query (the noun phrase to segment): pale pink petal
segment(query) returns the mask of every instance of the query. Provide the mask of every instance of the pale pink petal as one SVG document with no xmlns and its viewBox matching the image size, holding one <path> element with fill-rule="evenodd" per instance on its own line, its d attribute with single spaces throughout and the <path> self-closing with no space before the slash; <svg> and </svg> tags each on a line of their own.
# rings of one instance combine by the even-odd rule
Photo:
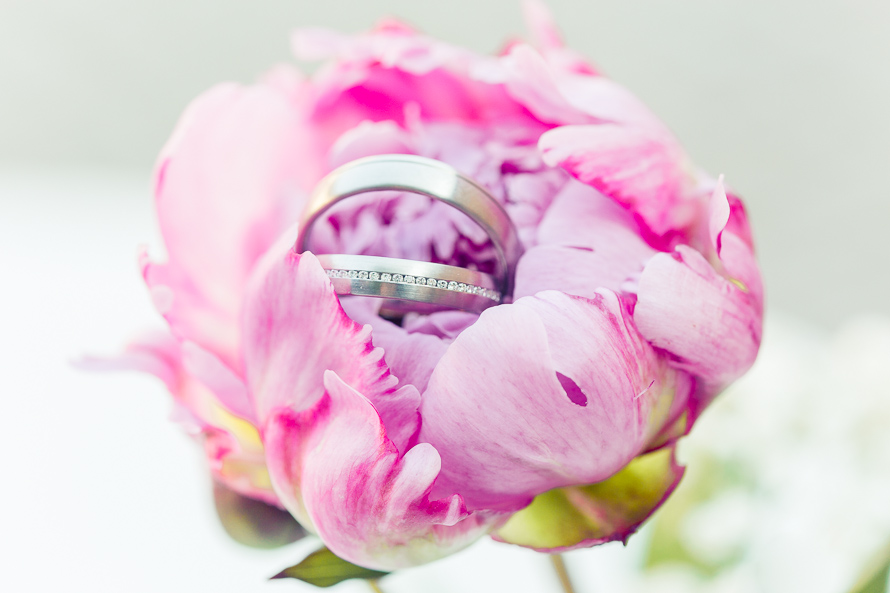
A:
<svg viewBox="0 0 890 593">
<path fill-rule="evenodd" d="M 590 248 L 558 245 L 542 245 L 527 250 L 517 265 L 514 293 L 515 298 L 532 295 L 545 290 L 557 290 L 568 294 L 592 298 L 598 289 L 607 289 L 617 292 L 622 292 L 626 282 L 643 268 L 643 262 L 637 262 L 636 270 L 627 262 L 617 259 L 612 259 Z"/>
<path fill-rule="evenodd" d="M 762 312 L 763 290 L 761 274 L 754 255 L 752 239 L 746 213 L 740 200 L 734 197 L 731 203 L 725 191 L 722 175 L 711 197 L 709 211 L 709 232 L 713 248 L 716 252 L 723 267 L 724 275 L 746 291 L 751 294 L 758 312 Z"/>
<path fill-rule="evenodd" d="M 209 353 L 190 343 L 182 344 L 168 334 L 151 334 L 134 341 L 118 356 L 105 358 L 91 357 L 78 362 L 79 366 L 92 370 L 113 371 L 135 370 L 152 374 L 163 380 L 173 397 L 176 408 L 174 416 L 189 433 L 202 439 L 211 472 L 217 480 L 238 493 L 277 506 L 281 506 L 271 487 L 257 428 L 253 420 L 254 415 L 246 399 L 246 389 L 237 376 Z"/>
<path fill-rule="evenodd" d="M 531 35 L 531 39 L 535 46 L 541 49 L 559 49 L 564 47 L 562 36 L 547 5 L 540 0 L 522 0 L 522 11 L 525 24 Z"/>
<path fill-rule="evenodd" d="M 602 76 L 592 76 L 581 74 L 567 74 L 559 77 L 558 82 L 559 88 L 566 101 L 575 108 L 603 123 L 610 122 L 649 130 L 659 135 L 671 136 L 665 126 L 643 102 L 627 89 L 614 81 Z"/>
<path fill-rule="evenodd" d="M 499 58 L 499 66 L 503 72 L 496 72 L 489 68 L 485 70 L 479 69 L 475 71 L 475 76 L 490 83 L 502 81 L 509 95 L 526 108 L 541 122 L 556 124 L 569 124 L 588 123 L 592 121 L 591 117 L 570 104 L 560 91 L 552 69 L 542 56 L 531 47 L 525 44 L 515 44 L 506 55 Z"/>
<path fill-rule="evenodd" d="M 544 133 L 538 144 L 547 165 L 562 167 L 582 182 L 592 186 L 632 211 L 657 235 L 661 236 L 689 225 L 698 217 L 701 205 L 687 198 L 685 191 L 688 181 L 684 155 L 673 139 L 649 129 L 607 124 L 579 126 L 564 126 Z"/>
<path fill-rule="evenodd" d="M 400 385 L 411 384 L 422 392 L 426 387 L 433 370 L 445 352 L 450 341 L 435 335 L 407 331 L 403 328 L 379 317 L 367 320 L 373 327 L 374 344 L 384 350 L 384 359 L 391 370 L 399 379 Z"/>
<path fill-rule="evenodd" d="M 216 356 L 192 342 L 183 342 L 181 346 L 182 365 L 185 371 L 212 391 L 220 404 L 230 412 L 256 425 L 257 419 L 246 386 L 241 378 L 224 364 Z"/>
<path fill-rule="evenodd" d="M 271 249 L 259 266 L 250 284 L 245 308 L 244 353 L 248 381 L 260 421 L 264 422 L 270 410 L 286 406 L 299 411 L 313 407 L 324 392 L 323 377 L 325 370 L 332 370 L 351 386 L 360 390 L 375 403 L 393 394 L 397 381 L 383 361 L 383 351 L 371 343 L 371 326 L 358 324 L 346 315 L 324 270 L 311 253 L 295 254 L 283 241 Z"/>
<path fill-rule="evenodd" d="M 713 193 L 709 202 L 708 219 L 708 226 L 709 238 L 715 252 L 719 255 L 721 248 L 721 237 L 730 217 L 730 207 L 723 184 L 723 176 L 721 175 L 717 183 L 717 187 Z"/>
<path fill-rule="evenodd" d="M 296 174 L 300 153 L 297 116 L 286 98 L 271 87 L 223 85 L 206 92 L 189 107 L 159 158 L 156 176 L 156 194 L 159 223 L 167 249 L 169 264 L 155 264 L 143 259 L 143 274 L 176 336 L 196 343 L 220 356 L 228 366 L 238 367 L 238 324 L 243 288 L 255 262 L 299 212 L 302 196 Z"/>
<path fill-rule="evenodd" d="M 278 489 L 297 493 L 295 515 L 304 514 L 308 523 L 334 553 L 351 562 L 371 568 L 389 570 L 428 562 L 461 549 L 497 525 L 500 519 L 469 514 L 460 497 L 454 493 L 436 501 L 430 498 L 431 488 L 439 473 L 441 463 L 437 451 L 430 444 L 420 444 L 403 453 L 391 442 L 375 408 L 367 398 L 349 386 L 332 371 L 326 371 L 324 380 L 326 392 L 312 408 L 299 412 L 289 409 L 277 410 L 271 414 L 266 436 L 270 468 Z"/>
<path fill-rule="evenodd" d="M 414 152 L 412 148 L 412 141 L 408 132 L 392 121 L 375 122 L 366 120 L 355 127 L 347 131 L 336 140 L 329 152 L 329 167 L 333 169 L 356 159 L 368 156 L 387 154 L 410 154 Z"/>
<path fill-rule="evenodd" d="M 665 423 L 674 397 L 686 398 L 692 385 L 685 374 L 673 371 L 639 335 L 626 310 L 613 293 L 606 291 L 589 300 L 548 291 L 485 311 L 477 323 L 464 331 L 451 345 L 434 372 L 421 404 L 423 422 L 419 441 L 432 443 L 442 456 L 443 470 L 433 495 L 453 491 L 462 493 L 469 508 L 517 509 L 528 503 L 535 494 L 564 485 L 593 483 L 607 478 L 636 456 Z"/>
<path fill-rule="evenodd" d="M 676 366 L 700 378 L 709 393 L 715 393 L 743 374 L 754 362 L 761 340 L 762 318 L 758 304 L 752 294 L 717 273 L 701 254 L 687 246 L 679 246 L 674 253 L 659 253 L 648 262 L 640 278 L 634 318 L 643 336 L 656 347 L 665 350 L 674 357 Z"/>
<path fill-rule="evenodd" d="M 527 250 L 517 265 L 515 297 L 530 295 L 543 290 L 552 289 L 575 295 L 591 297 L 598 288 L 606 288 L 618 292 L 630 290 L 646 261 L 656 253 L 639 235 L 639 228 L 627 211 L 592 188 L 573 179 L 564 186 L 551 205 L 538 228 L 537 246 Z"/>
</svg>

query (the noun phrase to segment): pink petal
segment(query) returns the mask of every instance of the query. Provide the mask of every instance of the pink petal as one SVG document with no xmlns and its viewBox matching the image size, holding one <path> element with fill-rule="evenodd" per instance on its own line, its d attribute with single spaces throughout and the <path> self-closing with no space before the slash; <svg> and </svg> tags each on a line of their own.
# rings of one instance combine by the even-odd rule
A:
<svg viewBox="0 0 890 593">
<path fill-rule="evenodd" d="M 615 123 L 648 130 L 659 135 L 670 137 L 670 133 L 652 111 L 637 97 L 627 89 L 614 81 L 602 76 L 594 76 L 578 74 L 560 76 L 559 81 L 560 91 L 570 105 L 602 123 Z"/>
<path fill-rule="evenodd" d="M 562 36 L 547 5 L 540 0 L 523 0 L 522 5 L 523 19 L 530 33 L 535 46 L 544 49 L 558 49 L 564 47 Z"/>
<path fill-rule="evenodd" d="M 514 294 L 517 298 L 548 289 L 553 289 L 575 295 L 591 297 L 598 288 L 606 288 L 619 293 L 632 287 L 627 283 L 641 272 L 646 261 L 656 253 L 640 238 L 638 226 L 627 212 L 592 188 L 573 180 L 564 187 L 548 210 L 538 229 L 538 246 L 528 250 L 519 261 L 516 273 L 516 287 Z"/>
<path fill-rule="evenodd" d="M 443 458 L 443 471 L 433 493 L 460 491 L 470 508 L 517 509 L 527 504 L 538 493 L 560 486 L 598 482 L 610 476 L 638 454 L 665 422 L 674 398 L 686 399 L 691 385 L 686 375 L 673 371 L 638 334 L 625 308 L 614 294 L 606 291 L 590 300 L 554 292 L 546 292 L 485 311 L 477 323 L 464 331 L 448 349 L 436 369 L 420 404 L 423 418 L 420 441 L 432 443 Z"/>
<path fill-rule="evenodd" d="M 303 515 L 333 553 L 351 562 L 371 568 L 387 570 L 424 563 L 453 552 L 469 544 L 494 526 L 494 520 L 484 521 L 481 516 L 469 516 L 459 495 L 452 495 L 439 500 L 430 500 L 430 491 L 440 469 L 440 459 L 435 449 L 428 444 L 417 445 L 402 454 L 390 440 L 377 412 L 369 400 L 348 385 L 332 371 L 326 371 L 324 378 L 326 392 L 313 407 L 300 412 L 284 408 L 272 412 L 265 432 L 271 473 L 278 489 L 294 494 L 283 498 L 293 504 L 292 513 Z"/>
<path fill-rule="evenodd" d="M 249 385 L 260 421 L 265 422 L 271 410 L 284 407 L 298 411 L 313 408 L 324 393 L 323 372 L 333 370 L 346 383 L 365 394 L 377 408 L 397 445 L 403 447 L 416 431 L 419 420 L 416 411 L 419 393 L 395 388 L 398 381 L 383 361 L 383 351 L 371 342 L 371 326 L 357 324 L 344 312 L 325 272 L 311 253 L 296 254 L 283 242 L 272 249 L 260 265 L 250 287 L 245 312 L 245 363 Z"/>
<path fill-rule="evenodd" d="M 557 290 L 568 294 L 592 298 L 598 289 L 606 289 L 616 292 L 622 292 L 624 286 L 634 272 L 642 271 L 643 263 L 637 261 L 636 270 L 628 263 L 618 260 L 613 260 L 589 248 L 555 245 L 536 246 L 527 251 L 520 260 L 517 267 L 514 294 L 515 298 L 532 295 L 545 290 Z"/>
<path fill-rule="evenodd" d="M 156 177 L 156 196 L 159 221 L 170 263 L 157 265 L 142 259 L 145 279 L 176 335 L 192 341 L 220 356 L 229 365 L 237 369 L 238 320 L 243 289 L 254 263 L 298 213 L 302 197 L 295 171 L 299 170 L 300 153 L 297 117 L 287 99 L 277 91 L 265 86 L 242 88 L 230 84 L 213 88 L 191 104 L 159 158 Z"/>
<path fill-rule="evenodd" d="M 389 120 L 406 127 L 411 110 L 422 115 L 426 121 L 467 121 L 475 125 L 481 122 L 531 120 L 526 111 L 507 95 L 503 87 L 474 80 L 469 73 L 483 58 L 471 52 L 414 33 L 404 27 L 387 25 L 365 34 L 353 37 L 315 30 L 298 32 L 294 38 L 295 51 L 308 58 L 334 58 L 318 70 L 312 81 L 312 121 L 318 144 L 317 149 L 324 155 L 335 139 L 364 120 L 382 121 Z"/>
<path fill-rule="evenodd" d="M 503 72 L 477 70 L 476 75 L 490 83 L 502 81 L 509 95 L 526 108 L 539 120 L 546 123 L 562 124 L 587 123 L 591 121 L 590 117 L 570 104 L 560 91 L 554 72 L 542 56 L 531 47 L 525 44 L 515 44 L 507 54 L 499 59 L 499 66 Z"/>
<path fill-rule="evenodd" d="M 547 165 L 561 166 L 582 182 L 592 186 L 632 211 L 658 236 L 689 226 L 698 217 L 700 204 L 685 198 L 685 186 L 688 182 L 683 153 L 672 138 L 648 128 L 636 128 L 611 124 L 564 126 L 544 133 L 538 144 Z"/>
<path fill-rule="evenodd" d="M 546 4 L 539 0 L 524 0 L 522 4 L 523 12 L 523 19 L 530 34 L 532 43 L 558 71 L 583 73 L 588 75 L 597 73 L 595 68 L 580 54 L 565 46 L 562 37 L 551 12 Z"/>
<path fill-rule="evenodd" d="M 709 211 L 709 232 L 712 244 L 723 266 L 724 275 L 751 294 L 758 312 L 762 312 L 763 290 L 761 275 L 754 255 L 753 244 L 746 214 L 741 201 L 734 197 L 731 204 L 726 193 L 721 176 L 711 197 Z"/>
<path fill-rule="evenodd" d="M 392 121 L 374 122 L 367 120 L 362 122 L 357 126 L 347 131 L 336 140 L 329 153 L 329 165 L 332 170 L 355 159 L 373 155 L 413 153 L 410 136 L 407 132 Z"/>
<path fill-rule="evenodd" d="M 241 378 L 219 360 L 216 356 L 192 342 L 183 342 L 181 346 L 182 367 L 192 377 L 199 381 L 213 392 L 219 403 L 232 413 L 256 425 L 257 421 L 246 386 Z"/>
<path fill-rule="evenodd" d="M 743 374 L 754 362 L 761 340 L 762 320 L 759 306 L 752 294 L 718 274 L 697 250 L 680 245 L 673 254 L 660 253 L 649 261 L 640 278 L 634 317 L 642 335 L 655 346 L 665 350 L 676 358 L 676 366 L 702 379 L 711 393 L 715 393 Z"/>
<path fill-rule="evenodd" d="M 88 358 L 78 363 L 81 367 L 93 370 L 114 371 L 134 370 L 153 374 L 163 380 L 171 393 L 177 406 L 175 416 L 187 431 L 202 438 L 211 471 L 216 479 L 230 489 L 240 494 L 276 506 L 281 506 L 271 487 L 264 459 L 263 448 L 246 397 L 246 389 L 237 376 L 209 353 L 194 344 L 181 344 L 168 334 L 152 334 L 130 344 L 122 355 L 109 358 Z"/>
<path fill-rule="evenodd" d="M 730 217 L 730 207 L 723 184 L 723 176 L 721 175 L 717 183 L 717 187 L 713 193 L 709 202 L 708 223 L 709 238 L 715 251 L 719 255 L 721 248 L 721 237 Z"/>
</svg>

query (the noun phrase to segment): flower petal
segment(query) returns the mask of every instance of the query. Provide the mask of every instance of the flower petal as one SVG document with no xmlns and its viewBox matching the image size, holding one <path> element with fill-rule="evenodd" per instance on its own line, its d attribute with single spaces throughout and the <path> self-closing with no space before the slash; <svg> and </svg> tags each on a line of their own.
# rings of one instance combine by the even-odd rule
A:
<svg viewBox="0 0 890 593">
<path fill-rule="evenodd" d="M 538 230 L 538 246 L 528 249 L 517 265 L 515 297 L 534 294 L 542 290 L 553 289 L 575 295 L 590 297 L 601 287 L 620 292 L 628 289 L 627 281 L 638 276 L 647 260 L 657 253 L 640 238 L 638 226 L 627 212 L 592 188 L 573 180 L 562 189 L 547 212 Z"/>
<path fill-rule="evenodd" d="M 592 118 L 569 103 L 559 90 L 554 72 L 543 56 L 530 46 L 522 42 L 511 47 L 508 53 L 498 59 L 497 65 L 487 63 L 484 67 L 478 67 L 474 73 L 476 77 L 490 83 L 503 83 L 509 95 L 518 103 L 524 106 L 541 122 L 553 124 L 571 124 L 590 123 Z"/>
<path fill-rule="evenodd" d="M 271 410 L 284 407 L 298 411 L 311 409 L 324 394 L 324 371 L 333 370 L 345 382 L 365 394 L 379 410 L 390 433 L 401 447 L 414 434 L 419 420 L 416 413 L 418 394 L 395 389 L 398 382 L 383 360 L 383 350 L 374 346 L 371 340 L 371 326 L 358 324 L 348 317 L 341 307 L 329 279 L 316 258 L 311 253 L 295 254 L 285 241 L 273 247 L 258 267 L 256 276 L 252 279 L 245 310 L 245 363 L 249 385 L 260 421 L 264 424 Z"/>
<path fill-rule="evenodd" d="M 761 339 L 762 319 L 758 305 L 753 295 L 722 276 L 694 249 L 681 245 L 672 253 L 660 253 L 649 261 L 640 278 L 634 318 L 642 335 L 655 346 L 665 350 L 675 357 L 675 366 L 701 378 L 711 394 L 715 393 L 743 374 L 753 364 Z"/>
<path fill-rule="evenodd" d="M 685 470 L 675 462 L 675 447 L 663 449 L 637 457 L 620 471 L 605 481 L 585 486 L 572 486 L 553 490 L 537 496 L 530 505 L 511 516 L 507 523 L 493 534 L 494 539 L 552 553 L 593 546 L 611 541 L 626 541 L 675 489 Z"/>
<path fill-rule="evenodd" d="M 726 277 L 742 287 L 750 294 L 758 311 L 762 312 L 763 288 L 761 276 L 754 254 L 751 233 L 744 207 L 740 200 L 734 197 L 730 200 L 726 193 L 721 176 L 711 197 L 709 209 L 709 233 L 713 248 L 718 256 Z"/>
<path fill-rule="evenodd" d="M 582 182 L 592 186 L 632 211 L 658 236 L 687 227 L 698 217 L 701 204 L 686 197 L 685 189 L 689 183 L 683 152 L 672 138 L 662 131 L 647 127 L 634 127 L 612 124 L 563 126 L 544 133 L 540 138 L 539 147 L 547 164 L 551 166 L 561 166 Z"/>
<path fill-rule="evenodd" d="M 222 84 L 192 102 L 158 160 L 156 179 L 156 196 L 159 221 L 170 263 L 161 265 L 143 260 L 143 274 L 157 302 L 163 301 L 163 312 L 176 335 L 192 341 L 220 356 L 225 363 L 237 369 L 238 326 L 242 289 L 255 262 L 297 214 L 302 196 L 296 176 L 300 154 L 297 118 L 285 95 L 267 86 L 243 87 Z"/>
<path fill-rule="evenodd" d="M 494 526 L 494 521 L 477 514 L 470 516 L 459 495 L 451 495 L 439 500 L 430 500 L 430 492 L 440 470 L 440 456 L 430 444 L 419 444 L 402 454 L 388 438 L 380 418 L 370 401 L 348 385 L 332 371 L 325 371 L 325 393 L 312 408 L 300 412 L 290 409 L 278 409 L 271 414 L 265 433 L 270 456 L 270 469 L 279 490 L 291 489 L 299 492 L 301 509 L 291 510 L 305 513 L 311 525 L 331 551 L 350 562 L 374 569 L 388 570 L 424 563 L 451 553 L 469 544 Z"/>
<path fill-rule="evenodd" d="M 456 491 L 462 494 L 470 509 L 482 508 L 515 510 L 529 503 L 536 494 L 561 486 L 592 483 L 608 478 L 638 454 L 668 419 L 674 400 L 685 401 L 692 386 L 686 374 L 674 372 L 639 335 L 622 303 L 608 290 L 589 300 L 552 291 L 484 311 L 478 322 L 457 337 L 436 368 L 421 403 L 423 422 L 419 441 L 432 443 L 443 458 L 443 471 L 433 493 Z"/>
<path fill-rule="evenodd" d="M 244 496 L 276 506 L 281 506 L 272 489 L 265 463 L 263 447 L 253 417 L 245 399 L 246 390 L 240 379 L 212 355 L 193 344 L 182 344 L 167 333 L 148 335 L 130 344 L 122 354 L 108 358 L 88 358 L 78 363 L 81 367 L 93 370 L 116 371 L 134 370 L 152 374 L 164 381 L 176 404 L 175 416 L 188 432 L 201 438 L 214 478 L 230 489 Z"/>
</svg>

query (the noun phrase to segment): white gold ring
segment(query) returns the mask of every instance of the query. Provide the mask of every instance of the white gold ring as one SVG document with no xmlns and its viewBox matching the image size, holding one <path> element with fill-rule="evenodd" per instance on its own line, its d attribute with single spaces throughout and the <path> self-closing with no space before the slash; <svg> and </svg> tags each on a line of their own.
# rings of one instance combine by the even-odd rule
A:
<svg viewBox="0 0 890 593">
<path fill-rule="evenodd" d="M 512 291 L 513 273 L 522 249 L 515 228 L 503 207 L 481 187 L 445 163 L 420 156 L 395 154 L 367 157 L 348 163 L 333 171 L 318 184 L 302 216 L 299 233 L 293 249 L 299 253 L 307 250 L 311 228 L 330 207 L 346 198 L 370 191 L 397 190 L 425 195 L 452 205 L 468 216 L 489 234 L 497 256 L 497 271 L 495 276 L 461 267 L 420 261 L 386 257 L 340 254 L 321 254 L 317 256 L 331 280 L 338 295 L 361 295 L 388 299 L 387 308 L 423 312 L 447 309 L 478 311 L 497 304 Z"/>
</svg>

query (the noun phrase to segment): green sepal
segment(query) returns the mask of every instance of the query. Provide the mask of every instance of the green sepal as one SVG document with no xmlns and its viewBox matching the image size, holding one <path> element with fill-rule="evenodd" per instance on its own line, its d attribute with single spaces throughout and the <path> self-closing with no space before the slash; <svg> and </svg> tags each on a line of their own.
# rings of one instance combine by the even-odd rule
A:
<svg viewBox="0 0 890 593">
<path fill-rule="evenodd" d="M 513 515 L 494 535 L 498 540 L 544 551 L 558 551 L 617 540 L 625 541 L 660 505 L 682 477 L 683 468 L 676 464 L 673 446 L 639 456 L 617 473 L 605 481 L 589 485 L 558 488 L 537 496 L 529 506 Z"/>
<path fill-rule="evenodd" d="M 369 569 L 355 565 L 337 556 L 326 547 L 322 547 L 309 555 L 299 563 L 282 571 L 271 579 L 292 578 L 323 588 L 333 586 L 343 581 L 357 578 L 375 580 L 387 575 L 388 573 Z"/>
<path fill-rule="evenodd" d="M 257 500 L 246 497 L 215 481 L 213 491 L 215 506 L 220 521 L 227 534 L 238 543 L 251 547 L 265 549 L 277 548 L 295 542 L 306 535 L 305 530 L 287 511 Z"/>
</svg>

